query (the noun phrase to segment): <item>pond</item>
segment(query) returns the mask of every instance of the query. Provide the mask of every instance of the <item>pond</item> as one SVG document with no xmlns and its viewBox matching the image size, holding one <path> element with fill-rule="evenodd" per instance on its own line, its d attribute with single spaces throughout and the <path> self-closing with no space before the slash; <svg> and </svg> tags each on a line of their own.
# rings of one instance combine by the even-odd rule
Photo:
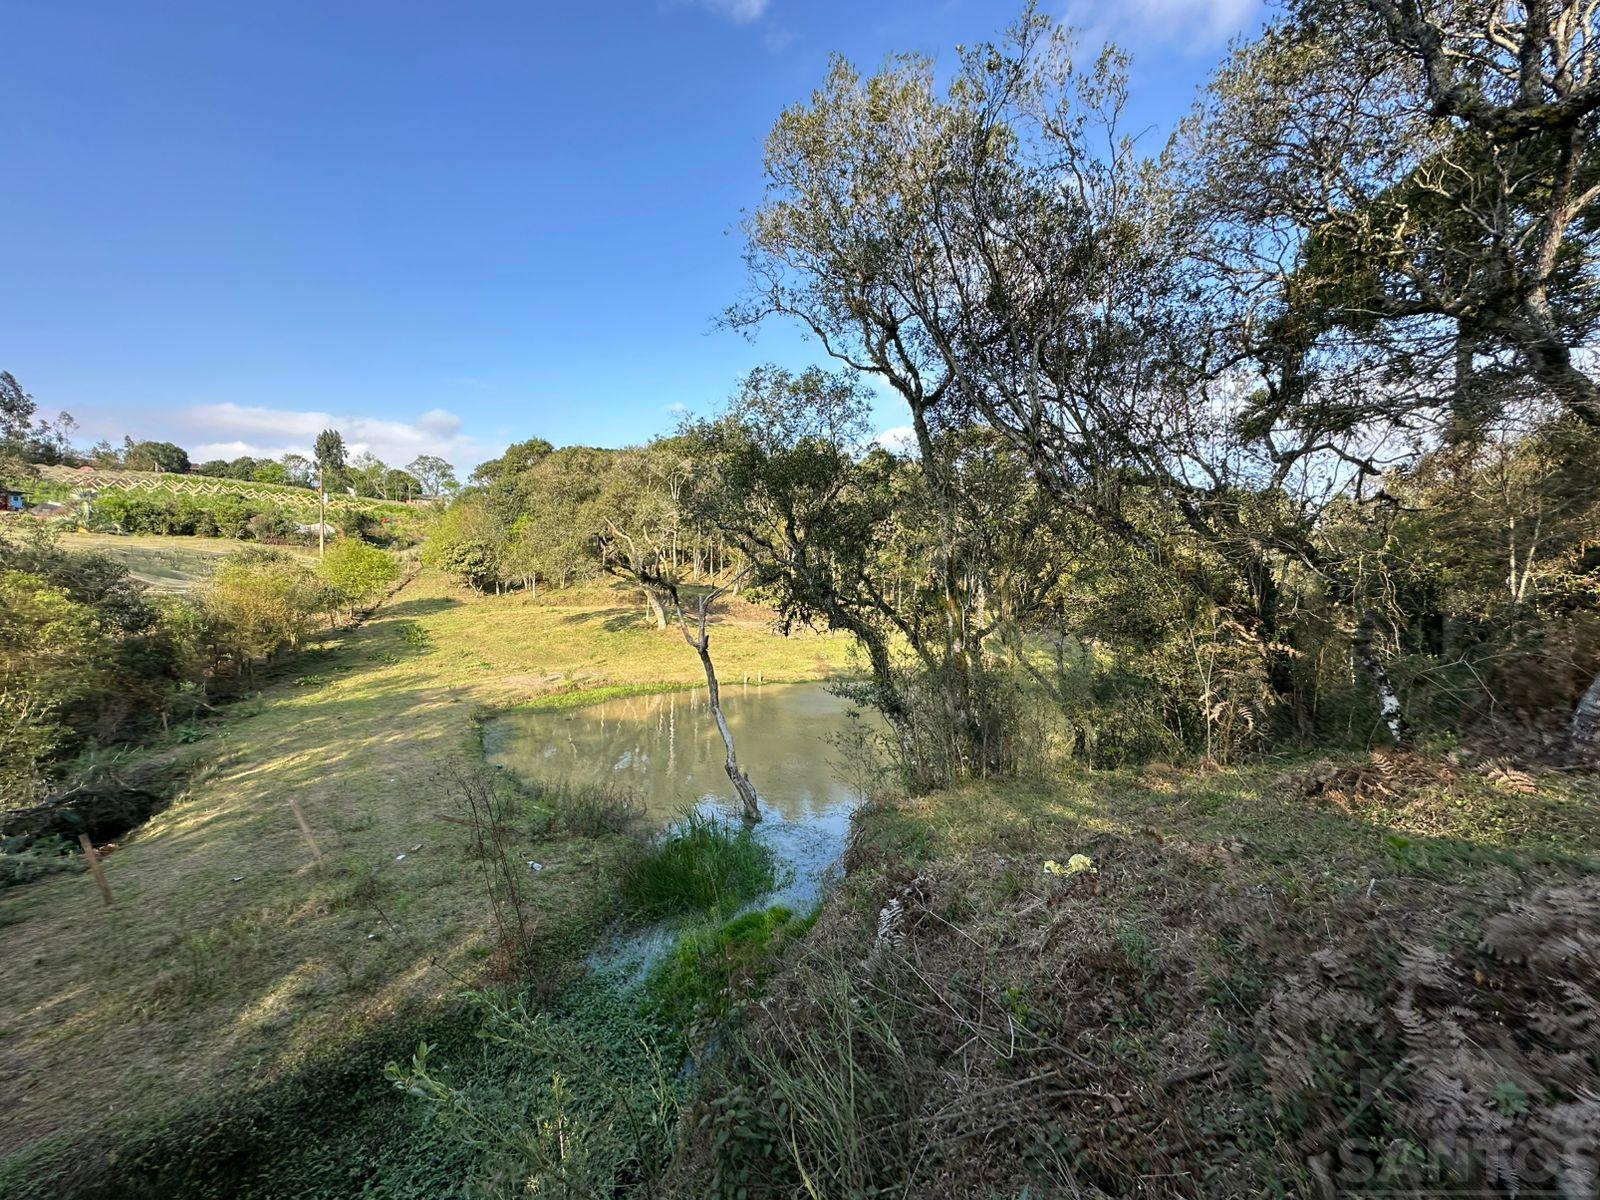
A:
<svg viewBox="0 0 1600 1200">
<path fill-rule="evenodd" d="M 653 824 L 664 827 L 691 806 L 732 816 L 739 806 L 724 769 L 725 750 L 702 689 L 614 699 L 574 710 L 509 712 L 485 727 L 485 748 L 490 761 L 525 779 L 615 783 L 638 793 Z M 742 763 L 761 797 L 763 817 L 755 836 L 773 848 L 785 876 L 777 889 L 757 902 L 758 907 L 781 904 L 803 913 L 820 901 L 824 880 L 843 855 L 852 810 L 861 797 L 840 776 L 833 739 L 853 726 L 852 707 L 821 684 L 734 685 L 722 688 L 723 707 Z M 605 955 L 609 963 L 632 959 L 631 970 L 646 965 L 670 943 L 671 931 L 656 929 Z"/>
</svg>

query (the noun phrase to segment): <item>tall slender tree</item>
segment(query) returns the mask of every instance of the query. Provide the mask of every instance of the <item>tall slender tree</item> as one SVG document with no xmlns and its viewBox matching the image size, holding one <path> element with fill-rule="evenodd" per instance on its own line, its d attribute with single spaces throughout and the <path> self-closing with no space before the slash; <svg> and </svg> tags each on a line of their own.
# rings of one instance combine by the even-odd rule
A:
<svg viewBox="0 0 1600 1200">
<path fill-rule="evenodd" d="M 346 463 L 346 448 L 342 435 L 336 430 L 328 429 L 320 432 L 315 440 L 314 455 L 318 469 L 319 507 L 318 539 L 319 557 L 325 555 L 326 543 L 326 520 L 329 484 L 331 480 L 336 486 L 343 475 Z"/>
</svg>

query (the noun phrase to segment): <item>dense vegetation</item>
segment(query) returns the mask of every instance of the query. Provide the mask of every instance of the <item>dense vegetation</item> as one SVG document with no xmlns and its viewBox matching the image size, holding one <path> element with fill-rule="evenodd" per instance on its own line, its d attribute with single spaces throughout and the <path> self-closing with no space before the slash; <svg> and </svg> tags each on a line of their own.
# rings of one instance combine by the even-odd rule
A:
<svg viewBox="0 0 1600 1200">
<path fill-rule="evenodd" d="M 798 323 L 835 367 L 751 372 L 722 408 L 642 447 L 608 451 L 528 439 L 478 468 L 428 534 L 429 592 L 387 617 L 274 707 L 226 778 L 129 854 L 187 868 L 177 834 L 225 813 L 276 871 L 251 909 L 165 945 L 166 974 L 128 984 L 116 1003 L 196 1029 L 206 1002 L 223 1038 L 280 1051 L 293 1005 L 321 1006 L 327 1053 L 283 1054 L 236 1106 L 201 1106 L 25 1150 L 0 1175 L 19 1194 L 431 1195 L 463 1185 L 484 1196 L 1258 1196 L 1440 1191 L 1593 1196 L 1600 1004 L 1600 388 L 1591 372 L 1600 307 L 1600 36 L 1594 7 L 1291 0 L 1259 37 L 1233 50 L 1185 126 L 1155 155 L 1122 133 L 1127 62 L 1112 49 L 1086 67 L 1066 32 L 1030 8 L 1006 38 L 964 50 L 951 70 L 907 55 L 866 77 L 843 60 L 771 130 L 765 197 L 746 225 L 750 285 L 727 324 Z M 829 631 L 816 645 L 723 621 L 710 657 L 831 674 L 846 638 L 861 670 L 835 687 L 882 718 L 838 753 L 866 783 L 841 882 L 818 914 L 758 907 L 780 869 L 755 834 L 692 817 L 652 837 L 627 796 L 559 784 L 521 785 L 478 764 L 468 697 L 561 703 L 696 677 L 683 648 L 616 604 L 620 587 L 659 628 L 690 593 L 738 587 L 787 635 Z M 36 795 L 62 766 L 309 637 L 333 606 L 367 603 L 395 578 L 384 551 L 344 540 L 313 571 L 268 550 L 231 560 L 193 604 L 152 599 L 109 563 L 13 539 L 0 546 L 1 687 L 31 708 L 1 732 L 9 775 Z M 584 969 L 600 931 L 664 919 L 675 942 L 631 992 Z M 261 825 L 266 804 L 315 794 L 340 846 L 313 874 L 287 824 Z M 7 428 L 13 457 L 38 464 L 68 444 L 29 411 Z M 874 386 L 905 402 L 910 441 L 875 445 L 867 418 Z M 330 430 L 300 471 L 321 491 L 352 468 Z M 464 1000 L 409 1009 L 434 967 Z M 73 1045 L 34 1020 L 26 1036 L 61 1061 Z M 82 1018 L 98 1030 L 122 1027 L 110 1003 Z M 360 999 L 367 1025 L 328 1016 Z M 177 884 L 129 871 L 166 900 Z"/>
<path fill-rule="evenodd" d="M 1594 916 L 1594 796 L 1551 772 L 1591 766 L 1600 750 L 1600 393 L 1590 371 L 1600 207 L 1594 12 L 1299 0 L 1225 63 L 1189 121 L 1156 156 L 1123 135 L 1127 64 L 1115 51 L 1083 68 L 1066 33 L 1030 9 L 1004 41 L 966 49 L 944 85 L 930 60 L 903 56 L 869 77 L 838 60 L 812 99 L 782 114 L 767 143 L 767 196 L 746 225 L 751 289 L 725 316 L 735 329 L 786 319 L 814 335 L 837 369 L 753 371 L 723 410 L 642 448 L 610 453 L 524 443 L 481 471 L 442 523 L 430 559 L 479 591 L 557 586 L 607 571 L 637 583 L 660 620 L 677 585 L 739 580 L 790 629 L 819 625 L 851 636 L 871 674 L 850 693 L 885 719 L 851 754 L 886 797 L 861 823 L 851 883 L 767 997 L 733 1023 L 733 1049 L 704 1079 L 677 1165 L 686 1195 L 1020 1194 L 1039 1188 L 1216 1195 L 1446 1179 L 1511 1190 L 1534 1177 L 1579 1196 L 1595 1178 L 1573 1121 L 1590 1119 L 1597 1065 L 1568 1055 L 1600 985 L 1594 954 L 1556 948 Z M 766 977 L 764 925 L 754 920 L 693 936 L 651 994 L 681 1021 Z M 1208 793 L 1187 771 L 1139 777 L 1123 815 L 1110 780 L 1082 800 L 1033 803 L 1031 786 L 1074 760 L 1104 769 L 1178 760 L 1242 764 L 1243 781 Z M 871 443 L 868 378 L 910 410 L 908 446 Z M 1311 749 L 1336 759 L 1287 771 L 1247 765 Z M 1478 1153 L 1493 1135 L 1515 1141 L 1524 1161 Z M 1512 1080 L 1499 1065 L 1526 1053 L 1543 1065 Z M 1275 829 L 1258 791 L 1296 815 Z M 530 1159 L 517 1172 L 531 1187 L 554 1177 Z"/>
<path fill-rule="evenodd" d="M 253 679 L 260 664 L 295 649 L 341 614 L 369 601 L 398 578 L 399 566 L 390 553 L 354 540 L 337 543 L 316 568 L 271 547 L 244 549 L 226 558 L 204 586 L 186 596 L 157 594 L 131 577 L 127 566 L 107 554 L 66 550 L 44 526 L 27 526 L 15 532 L 0 531 L 0 804 L 0 829 L 7 833 L 65 832 L 92 822 L 71 801 L 95 795 L 96 752 L 194 718 Z"/>
</svg>

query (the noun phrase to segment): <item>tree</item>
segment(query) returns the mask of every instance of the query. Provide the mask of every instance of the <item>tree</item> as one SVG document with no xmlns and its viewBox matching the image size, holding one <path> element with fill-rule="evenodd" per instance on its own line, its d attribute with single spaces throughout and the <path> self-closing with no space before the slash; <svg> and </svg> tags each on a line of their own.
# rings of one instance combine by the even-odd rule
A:
<svg viewBox="0 0 1600 1200">
<path fill-rule="evenodd" d="M 1218 237 L 1208 254 L 1248 301 L 1231 311 L 1251 317 L 1244 340 L 1299 371 L 1314 371 L 1336 351 L 1387 368 L 1388 387 L 1365 389 L 1375 417 L 1389 422 L 1449 419 L 1454 437 L 1493 421 L 1496 407 L 1528 395 L 1529 387 L 1504 387 L 1512 363 L 1541 392 L 1587 423 L 1600 423 L 1600 386 L 1574 352 L 1591 342 L 1600 319 L 1600 263 L 1594 236 L 1600 216 L 1600 85 L 1593 22 L 1570 4 L 1512 11 L 1465 0 L 1419 6 L 1383 0 L 1298 0 L 1260 39 L 1239 49 L 1212 84 L 1210 100 L 1191 124 L 1184 149 L 1201 164 L 1194 191 Z M 1279 410 L 1301 404 L 1293 379 L 1274 399 Z"/>
<path fill-rule="evenodd" d="M 407 464 L 406 471 L 418 480 L 427 495 L 436 496 L 456 490 L 458 485 L 453 468 L 448 462 L 439 457 L 431 455 L 420 455 Z"/>
<path fill-rule="evenodd" d="M 255 460 L 250 477 L 255 482 L 280 485 L 288 483 L 288 476 L 285 468 L 281 463 L 265 458 Z"/>
<path fill-rule="evenodd" d="M 291 452 L 284 455 L 280 461 L 285 475 L 285 482 L 293 486 L 310 488 L 317 480 L 315 465 L 312 460 Z"/>
<path fill-rule="evenodd" d="M 984 539 L 964 536 L 960 441 L 949 432 L 984 423 L 1009 443 L 1062 514 L 1094 527 L 1155 567 L 1164 557 L 1162 510 L 1175 511 L 1224 570 L 1193 576 L 1266 649 L 1279 646 L 1278 541 L 1303 549 L 1301 514 L 1250 500 L 1298 461 L 1240 439 L 1227 423 L 1227 394 L 1237 386 L 1197 332 L 1186 275 L 1193 234 L 1160 169 L 1139 159 L 1118 126 L 1126 95 L 1124 62 L 1109 52 L 1088 72 L 1075 69 L 1065 33 L 1030 10 L 1006 42 L 967 49 L 952 83 L 940 92 L 929 60 L 902 56 L 869 80 L 837 59 L 811 103 L 786 110 L 768 136 L 768 195 L 747 226 L 752 289 L 727 320 L 744 328 L 776 315 L 800 321 L 836 360 L 884 381 L 908 406 L 922 481 L 936 522 L 932 567 L 952 639 L 942 665 L 954 709 L 976 737 L 985 654 L 970 581 L 983 574 Z M 1293 688 L 1285 651 L 1273 671 L 1285 693 Z"/>
<path fill-rule="evenodd" d="M 187 451 L 171 442 L 147 441 L 134 442 L 127 438 L 123 464 L 130 470 L 185 474 L 189 472 L 191 466 Z"/>
<path fill-rule="evenodd" d="M 318 470 L 319 509 L 318 538 L 319 557 L 324 556 L 326 547 L 326 507 L 330 482 L 336 487 L 343 478 L 346 467 L 346 448 L 341 434 L 335 430 L 329 429 L 319 432 L 314 445 L 314 455 Z"/>
<path fill-rule="evenodd" d="M 1192 169 L 1186 182 L 1198 240 L 1196 287 L 1212 308 L 1213 341 L 1256 368 L 1260 385 L 1239 413 L 1236 427 L 1267 443 L 1279 462 L 1298 461 L 1347 490 L 1372 498 L 1384 473 L 1405 470 L 1435 443 L 1492 444 L 1506 422 L 1525 429 L 1562 410 L 1590 425 L 1600 424 L 1600 390 L 1579 352 L 1600 329 L 1600 152 L 1600 63 L 1591 20 L 1571 4 L 1507 10 L 1459 0 L 1426 6 L 1377 0 L 1299 0 L 1256 41 L 1240 48 L 1217 75 L 1207 100 L 1173 150 Z M 1358 659 L 1380 693 L 1390 688 L 1380 658 L 1371 654 L 1374 601 L 1340 562 L 1304 549 L 1296 553 L 1350 610 Z"/>
<path fill-rule="evenodd" d="M 380 491 L 384 498 L 392 500 L 408 501 L 420 495 L 422 489 L 419 481 L 408 472 L 397 469 L 388 469 L 383 474 Z"/>
<path fill-rule="evenodd" d="M 471 474 L 472 482 L 481 486 L 491 485 L 506 477 L 518 475 L 530 469 L 554 452 L 554 446 L 543 438 L 533 438 L 509 446 L 501 456 L 479 464 Z"/>
<path fill-rule="evenodd" d="M 399 564 L 392 554 L 353 538 L 345 538 L 335 543 L 318 565 L 318 573 L 337 591 L 352 612 L 356 606 L 374 599 L 399 578 Z"/>
<path fill-rule="evenodd" d="M 716 602 L 732 588 L 732 584 L 715 587 L 695 598 L 695 619 L 692 627 L 677 580 L 660 558 L 658 548 L 649 544 L 643 545 L 613 526 L 606 537 L 608 552 L 605 558 L 607 570 L 638 585 L 653 598 L 657 611 L 673 613 L 687 644 L 696 651 L 702 665 L 708 688 L 708 704 L 725 746 L 725 771 L 740 800 L 742 816 L 746 823 L 752 824 L 761 821 L 758 794 L 738 762 L 734 738 L 721 707 L 719 685 L 710 651 L 709 619 Z"/>
<path fill-rule="evenodd" d="M 0 372 L 0 474 L 31 474 L 33 463 L 56 464 L 73 458 L 71 441 L 78 426 L 69 413 L 60 412 L 54 422 L 43 420 L 34 421 L 37 405 L 34 399 L 9 372 Z"/>
<path fill-rule="evenodd" d="M 479 592 L 500 588 L 503 578 L 503 564 L 507 540 L 507 528 L 486 506 L 479 495 L 469 494 L 446 510 L 430 531 L 423 553 L 424 561 L 454 576 L 462 583 Z"/>
<path fill-rule="evenodd" d="M 9 371 L 0 371 L 0 438 L 7 442 L 20 444 L 26 440 L 32 432 L 37 403 Z"/>
</svg>

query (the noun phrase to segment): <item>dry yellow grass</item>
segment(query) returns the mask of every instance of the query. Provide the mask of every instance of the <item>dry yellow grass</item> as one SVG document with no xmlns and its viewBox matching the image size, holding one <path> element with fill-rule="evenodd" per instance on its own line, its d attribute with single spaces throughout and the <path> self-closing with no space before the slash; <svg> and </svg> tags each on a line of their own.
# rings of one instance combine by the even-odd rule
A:
<svg viewBox="0 0 1600 1200">
<path fill-rule="evenodd" d="M 231 539 L 149 535 L 128 536 L 85 532 L 64 534 L 60 544 L 64 550 L 101 552 L 122 563 L 136 579 L 159 591 L 184 593 L 209 577 L 225 557 L 243 548 L 258 547 L 262 544 Z M 301 547 L 276 547 L 309 562 L 315 558 L 314 550 Z"/>
<path fill-rule="evenodd" d="M 698 681 L 701 667 L 676 630 L 656 631 L 626 593 L 602 589 L 538 599 L 469 597 L 429 571 L 410 584 L 363 627 L 294 664 L 256 701 L 234 706 L 190 752 L 201 766 L 184 794 L 106 860 L 116 906 L 105 910 L 88 875 L 58 876 L 0 894 L 0 1088 L 0 1153 L 130 1112 L 150 1111 L 280 1069 L 310 1050 L 358 1032 L 410 1003 L 446 995 L 481 962 L 487 922 L 482 888 L 462 863 L 466 831 L 437 819 L 452 808 L 435 775 L 442 760 L 467 751 L 477 708 L 582 689 Z M 728 679 L 760 672 L 768 681 L 817 678 L 845 668 L 848 648 L 840 638 L 777 638 L 750 609 L 716 628 L 714 652 Z M 594 876 L 593 848 L 574 842 L 523 848 L 546 864 L 527 885 L 535 908 L 560 908 Z M 326 870 L 316 870 L 287 805 L 298 799 L 329 858 Z"/>
</svg>

